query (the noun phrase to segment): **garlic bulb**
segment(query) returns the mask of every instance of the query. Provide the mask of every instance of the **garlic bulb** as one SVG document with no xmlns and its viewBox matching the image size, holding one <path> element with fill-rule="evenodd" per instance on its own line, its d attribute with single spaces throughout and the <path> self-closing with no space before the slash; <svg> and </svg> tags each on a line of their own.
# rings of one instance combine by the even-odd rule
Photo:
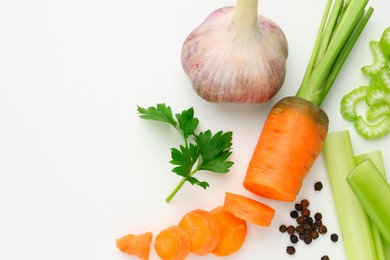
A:
<svg viewBox="0 0 390 260">
<path fill-rule="evenodd" d="M 209 15 L 202 24 L 192 31 L 183 44 L 181 59 L 184 71 L 188 76 L 196 93 L 207 101 L 221 103 L 262 103 L 267 101 L 275 95 L 284 83 L 286 68 L 286 61 L 288 54 L 288 46 L 286 37 L 278 25 L 269 19 L 257 14 L 258 6 L 258 0 L 237 0 L 235 7 L 231 6 L 220 8 Z"/>
</svg>

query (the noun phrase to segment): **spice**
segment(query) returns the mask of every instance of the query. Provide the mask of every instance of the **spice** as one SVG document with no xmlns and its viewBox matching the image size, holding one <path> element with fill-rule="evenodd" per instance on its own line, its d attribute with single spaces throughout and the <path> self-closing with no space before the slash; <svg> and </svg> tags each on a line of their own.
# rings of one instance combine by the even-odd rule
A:
<svg viewBox="0 0 390 260">
<path fill-rule="evenodd" d="M 290 243 L 295 244 L 301 240 L 307 245 L 311 244 L 314 240 L 318 239 L 320 235 L 326 234 L 328 231 L 327 227 L 323 223 L 323 216 L 320 212 L 316 212 L 313 217 L 309 208 L 310 201 L 306 199 L 302 199 L 299 203 L 295 203 L 294 209 L 290 211 L 290 217 L 296 220 L 296 225 L 286 225 L 284 224 L 279 227 L 280 232 L 289 234 Z M 288 246 L 286 250 L 288 254 L 294 254 L 296 249 L 292 246 Z M 338 234 L 332 233 L 330 239 L 335 243 L 338 239 Z M 328 255 L 324 255 L 321 259 L 329 259 Z"/>
<path fill-rule="evenodd" d="M 300 203 L 303 208 L 307 208 L 308 207 L 310 203 L 307 199 L 304 199 L 300 202 L 302 203 Z"/>
<path fill-rule="evenodd" d="M 303 208 L 301 212 L 302 216 L 306 217 L 310 216 L 310 210 L 306 208 L 304 208 L 304 210 Z"/>
<path fill-rule="evenodd" d="M 286 225 L 282 224 L 281 226 L 280 224 L 279 230 L 281 233 L 285 233 L 287 230 L 287 229 Z"/>
<path fill-rule="evenodd" d="M 324 225 L 323 225 L 318 228 L 318 232 L 321 234 L 323 234 L 327 233 L 327 227 Z"/>
<path fill-rule="evenodd" d="M 291 235 L 294 234 L 295 230 L 295 227 L 293 225 L 289 225 L 287 228 L 287 233 Z"/>
<path fill-rule="evenodd" d="M 319 181 L 315 183 L 314 186 L 314 190 L 317 191 L 318 191 L 322 190 L 323 186 L 322 182 Z"/>
<path fill-rule="evenodd" d="M 321 257 L 321 260 L 330 260 L 329 256 L 325 255 Z"/>
<path fill-rule="evenodd" d="M 290 216 L 293 218 L 297 218 L 298 216 L 298 212 L 295 210 L 294 210 L 290 212 Z"/>
<path fill-rule="evenodd" d="M 334 233 L 332 235 L 331 233 L 330 239 L 331 237 L 331 241 L 336 242 L 338 241 L 338 235 Z"/>
<path fill-rule="evenodd" d="M 297 236 L 293 234 L 293 235 L 290 236 L 290 241 L 295 244 L 299 241 L 298 237 Z"/>
<path fill-rule="evenodd" d="M 287 246 L 286 251 L 289 255 L 291 255 L 295 254 L 295 248 L 292 246 Z"/>
</svg>

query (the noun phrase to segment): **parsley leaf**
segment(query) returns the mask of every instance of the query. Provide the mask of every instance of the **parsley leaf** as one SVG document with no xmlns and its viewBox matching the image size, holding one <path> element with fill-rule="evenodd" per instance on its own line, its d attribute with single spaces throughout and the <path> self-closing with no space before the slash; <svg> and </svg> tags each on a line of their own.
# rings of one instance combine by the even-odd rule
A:
<svg viewBox="0 0 390 260">
<path fill-rule="evenodd" d="M 179 113 L 174 116 L 170 107 L 162 103 L 154 107 L 144 108 L 137 106 L 140 118 L 150 120 L 158 121 L 170 124 L 183 136 L 185 143 L 178 148 L 171 148 L 171 158 L 170 162 L 174 167 L 172 171 L 183 178 L 170 195 L 166 198 L 166 202 L 169 202 L 186 182 L 188 182 L 193 185 L 197 185 L 205 189 L 210 186 L 207 182 L 199 180 L 193 176 L 196 172 L 203 170 L 218 173 L 227 173 L 234 162 L 227 161 L 231 154 L 232 138 L 232 132 L 225 132 L 220 131 L 213 135 L 210 130 L 196 134 L 196 130 L 199 124 L 198 118 L 194 117 L 194 109 L 190 108 Z"/>
<path fill-rule="evenodd" d="M 220 131 L 213 136 L 210 130 L 201 133 L 195 137 L 195 141 L 199 149 L 201 156 L 202 160 L 198 170 L 206 170 L 218 173 L 226 173 L 233 164 L 234 163 L 230 161 L 226 161 L 231 154 L 230 148 L 232 145 L 232 132 L 222 133 L 224 132 Z"/>
<path fill-rule="evenodd" d="M 157 104 L 157 106 L 155 107 L 150 107 L 146 109 L 139 106 L 137 106 L 137 109 L 139 113 L 141 118 L 146 119 L 164 122 L 169 123 L 174 127 L 178 126 L 176 121 L 173 117 L 171 108 L 170 107 L 165 105 L 166 104 Z"/>
</svg>

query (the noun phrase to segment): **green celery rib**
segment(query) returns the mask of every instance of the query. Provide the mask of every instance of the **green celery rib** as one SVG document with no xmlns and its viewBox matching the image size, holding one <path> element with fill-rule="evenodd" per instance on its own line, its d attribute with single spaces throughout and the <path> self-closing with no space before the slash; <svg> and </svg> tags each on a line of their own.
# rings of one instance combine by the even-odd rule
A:
<svg viewBox="0 0 390 260">
<path fill-rule="evenodd" d="M 377 150 L 378 151 L 374 151 L 367 153 L 360 154 L 355 156 L 356 162 L 358 164 L 362 162 L 367 159 L 370 159 L 383 177 L 386 177 L 385 168 L 381 151 Z M 383 240 L 382 236 L 380 232 L 372 219 L 370 219 L 370 222 L 373 239 L 375 249 L 377 258 L 377 260 L 386 260 L 385 251 Z"/>
<path fill-rule="evenodd" d="M 386 179 L 380 173 L 370 159 L 366 159 L 357 166 L 347 177 L 347 181 L 366 212 L 378 228 L 382 236 L 387 243 L 390 244 L 390 186 Z"/>
<path fill-rule="evenodd" d="M 336 209 L 346 252 L 349 260 L 376 260 L 376 253 L 371 231 L 370 223 L 367 215 L 361 206 L 359 201 L 347 183 L 346 178 L 351 171 L 355 168 L 356 162 L 348 130 L 329 133 L 324 143 L 323 149 L 328 173 L 331 184 L 333 196 L 335 201 Z"/>
</svg>

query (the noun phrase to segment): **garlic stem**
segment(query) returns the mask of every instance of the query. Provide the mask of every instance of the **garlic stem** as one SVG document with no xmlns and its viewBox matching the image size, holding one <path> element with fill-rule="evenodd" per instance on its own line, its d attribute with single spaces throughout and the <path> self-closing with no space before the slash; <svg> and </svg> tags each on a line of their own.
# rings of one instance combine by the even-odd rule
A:
<svg viewBox="0 0 390 260">
<path fill-rule="evenodd" d="M 250 28 L 256 27 L 257 23 L 258 9 L 258 0 L 236 0 L 236 5 L 234 10 L 233 17 L 234 26 L 237 31 L 244 31 Z"/>
</svg>

